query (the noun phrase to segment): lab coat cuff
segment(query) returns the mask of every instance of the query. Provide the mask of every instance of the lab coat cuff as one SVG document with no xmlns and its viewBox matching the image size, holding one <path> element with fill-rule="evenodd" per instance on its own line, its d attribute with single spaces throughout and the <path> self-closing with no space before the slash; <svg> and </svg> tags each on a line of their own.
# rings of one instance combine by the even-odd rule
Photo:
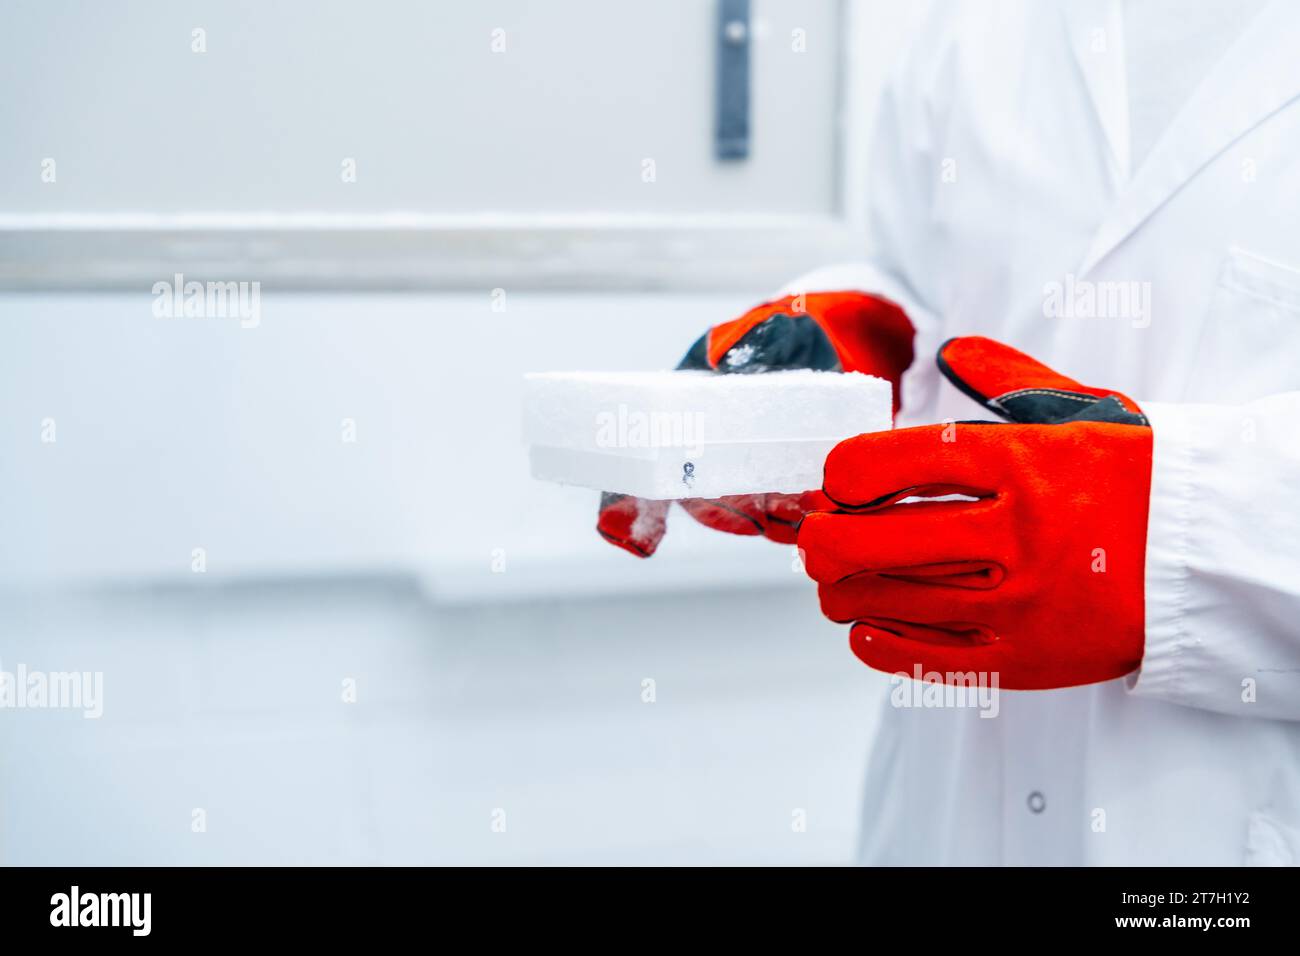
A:
<svg viewBox="0 0 1300 956">
<path fill-rule="evenodd" d="M 1192 530 L 1198 504 L 1194 443 L 1191 436 L 1193 406 L 1140 402 L 1154 431 L 1153 460 L 1145 560 L 1145 648 L 1141 667 L 1127 678 L 1129 689 L 1136 695 L 1175 700 L 1185 697 L 1194 640 L 1188 628 L 1188 605 Z"/>
</svg>

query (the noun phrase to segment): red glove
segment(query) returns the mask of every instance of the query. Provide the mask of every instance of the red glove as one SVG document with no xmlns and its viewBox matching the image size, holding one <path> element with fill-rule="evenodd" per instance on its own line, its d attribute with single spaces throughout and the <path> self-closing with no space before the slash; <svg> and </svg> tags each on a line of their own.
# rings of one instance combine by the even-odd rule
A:
<svg viewBox="0 0 1300 956">
<path fill-rule="evenodd" d="M 861 372 L 889 380 L 894 386 L 894 411 L 899 409 L 899 379 L 912 363 L 914 328 L 904 312 L 889 300 L 856 292 L 825 292 L 790 296 L 759 306 L 737 319 L 711 328 L 693 347 L 686 360 L 727 373 L 749 373 L 780 369 L 803 368 Z"/>
<path fill-rule="evenodd" d="M 861 372 L 887 379 L 894 384 L 894 410 L 899 408 L 899 380 L 912 361 L 914 328 L 902 309 L 887 300 L 855 292 L 830 292 L 790 296 L 759 306 L 737 319 L 712 328 L 694 344 L 677 368 L 713 370 L 731 375 L 800 368 Z M 828 507 L 819 490 L 797 494 L 765 494 L 682 500 L 682 507 L 700 522 L 717 530 L 744 535 L 762 535 L 785 544 L 795 543 L 797 524 L 808 511 Z M 597 529 L 606 540 L 643 558 L 651 556 L 665 533 L 668 503 L 608 493 L 602 496 Z"/>
<path fill-rule="evenodd" d="M 850 646 L 863 663 L 886 672 L 957 674 L 998 672 L 999 686 L 1010 689 L 1060 688 L 1113 679 L 1137 669 L 1143 656 L 1145 549 L 1153 432 L 1135 402 L 1113 391 L 1082 386 L 1008 346 L 980 337 L 950 339 L 938 352 L 939 367 L 958 388 L 1013 424 L 976 422 L 926 426 L 855 437 L 838 445 L 827 458 L 823 491 L 839 510 L 807 515 L 797 537 L 809 575 L 818 581 L 823 612 L 834 621 L 851 623 Z M 903 497 L 971 496 L 977 500 L 897 504 Z"/>
</svg>

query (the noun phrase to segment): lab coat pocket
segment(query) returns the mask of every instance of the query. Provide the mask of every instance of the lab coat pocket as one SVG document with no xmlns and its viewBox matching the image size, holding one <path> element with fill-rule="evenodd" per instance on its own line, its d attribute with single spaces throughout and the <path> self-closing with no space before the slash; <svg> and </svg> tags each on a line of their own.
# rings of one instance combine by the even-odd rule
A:
<svg viewBox="0 0 1300 956">
<path fill-rule="evenodd" d="M 1245 864 L 1251 866 L 1291 866 L 1300 865 L 1300 831 L 1279 821 L 1268 813 L 1257 811 L 1248 819 Z"/>
<path fill-rule="evenodd" d="M 1295 357 L 1300 351 L 1300 269 L 1233 247 L 1224 258 L 1205 319 L 1189 383 L 1188 400 L 1239 403 L 1278 393 L 1300 389 L 1300 364 Z"/>
</svg>

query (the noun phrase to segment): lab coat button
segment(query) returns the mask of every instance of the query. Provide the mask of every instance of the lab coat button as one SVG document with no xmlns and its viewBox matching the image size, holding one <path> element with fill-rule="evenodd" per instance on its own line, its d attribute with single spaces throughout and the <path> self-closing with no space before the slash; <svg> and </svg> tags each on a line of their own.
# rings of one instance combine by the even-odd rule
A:
<svg viewBox="0 0 1300 956">
<path fill-rule="evenodd" d="M 1044 795 L 1039 791 L 1033 791 L 1028 795 L 1027 802 L 1029 809 L 1035 814 L 1041 814 L 1045 809 L 1046 804 Z"/>
</svg>

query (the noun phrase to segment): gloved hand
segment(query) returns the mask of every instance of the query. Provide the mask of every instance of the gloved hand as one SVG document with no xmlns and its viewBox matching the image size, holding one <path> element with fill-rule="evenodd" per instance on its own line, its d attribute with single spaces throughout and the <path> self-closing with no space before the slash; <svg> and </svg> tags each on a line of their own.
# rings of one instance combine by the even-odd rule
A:
<svg viewBox="0 0 1300 956">
<path fill-rule="evenodd" d="M 868 666 L 888 672 L 957 674 L 998 672 L 999 686 L 1010 689 L 1060 688 L 1113 679 L 1137 669 L 1143 656 L 1145 547 L 1152 458 L 1152 429 L 1134 401 L 1114 391 L 1083 386 L 1007 346 L 980 336 L 950 339 L 937 354 L 940 369 L 960 390 L 1011 423 L 948 423 L 859 436 L 839 444 L 826 459 L 824 491 L 837 510 L 807 515 L 797 536 L 807 571 L 818 583 L 823 612 L 834 621 L 851 623 L 850 648 Z M 978 499 L 900 503 L 900 498 L 956 495 Z"/>
<path fill-rule="evenodd" d="M 894 411 L 899 408 L 899 380 L 912 361 L 913 326 L 902 309 L 887 300 L 856 292 L 827 292 L 788 296 L 759 306 L 737 319 L 712 328 L 696 341 L 677 368 L 711 370 L 726 374 L 749 374 L 777 370 L 807 368 L 834 371 L 857 371 L 887 379 L 894 385 Z M 744 535 L 761 535 L 786 544 L 795 543 L 797 524 L 808 511 L 828 506 L 818 490 L 798 494 L 763 494 L 682 500 L 682 507 L 700 522 L 717 530 Z M 607 541 L 641 557 L 651 556 L 665 533 L 669 503 L 610 493 L 603 494 L 596 529 Z"/>
</svg>

